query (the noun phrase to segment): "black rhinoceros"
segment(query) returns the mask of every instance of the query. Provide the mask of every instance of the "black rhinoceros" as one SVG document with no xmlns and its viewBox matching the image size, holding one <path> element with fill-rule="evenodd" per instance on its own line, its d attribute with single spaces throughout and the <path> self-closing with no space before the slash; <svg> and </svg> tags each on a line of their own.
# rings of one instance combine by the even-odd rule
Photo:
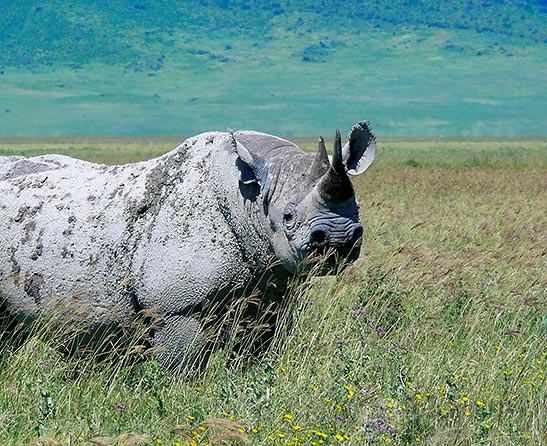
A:
<svg viewBox="0 0 547 446">
<path fill-rule="evenodd" d="M 353 261 L 358 257 L 363 232 L 353 188 L 348 176 L 362 173 L 373 161 L 376 149 L 375 139 L 365 121 L 353 127 L 347 144 L 342 148 L 340 133 L 336 134 L 331 162 L 321 138 L 317 154 L 306 153 L 290 142 L 274 136 L 250 131 L 202 134 L 187 140 L 177 148 L 156 159 L 127 165 L 107 166 L 55 155 L 33 157 L 0 157 L 0 300 L 18 318 L 27 320 L 62 308 L 78 319 L 96 326 L 112 326 L 131 319 L 143 309 L 155 308 L 163 321 L 152 337 L 161 347 L 158 360 L 168 367 L 177 367 L 185 362 L 185 356 L 202 342 L 203 323 L 197 311 L 212 302 L 222 302 L 244 290 L 258 290 L 260 301 L 274 301 L 285 293 L 289 279 L 296 272 L 304 269 L 310 256 L 326 253 L 331 262 Z"/>
</svg>

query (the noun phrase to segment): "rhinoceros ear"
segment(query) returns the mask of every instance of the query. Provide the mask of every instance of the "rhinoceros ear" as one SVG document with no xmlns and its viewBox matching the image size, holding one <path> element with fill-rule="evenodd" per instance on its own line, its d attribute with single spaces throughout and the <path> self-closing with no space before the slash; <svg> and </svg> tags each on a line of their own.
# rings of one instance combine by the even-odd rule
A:
<svg viewBox="0 0 547 446">
<path fill-rule="evenodd" d="M 372 163 L 376 154 L 376 141 L 374 136 L 367 121 L 363 121 L 355 125 L 350 132 L 349 140 L 342 149 L 342 160 L 346 167 L 348 175 L 358 175 L 364 172 Z"/>
<path fill-rule="evenodd" d="M 232 134 L 233 141 L 232 142 L 234 150 L 238 157 L 236 163 L 240 173 L 240 182 L 244 184 L 258 184 L 260 188 L 262 194 L 266 188 L 268 180 L 268 169 L 266 160 L 256 154 L 252 154 L 247 148 L 236 140 L 234 135 Z"/>
</svg>

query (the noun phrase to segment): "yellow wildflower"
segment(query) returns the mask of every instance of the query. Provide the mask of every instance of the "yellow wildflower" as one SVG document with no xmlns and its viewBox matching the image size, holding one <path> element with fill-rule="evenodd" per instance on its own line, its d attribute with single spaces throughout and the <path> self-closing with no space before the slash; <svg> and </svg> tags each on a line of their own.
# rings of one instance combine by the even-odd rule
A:
<svg viewBox="0 0 547 446">
<path fill-rule="evenodd" d="M 355 393 L 355 390 L 353 389 L 349 386 L 345 385 L 344 388 L 346 391 L 347 392 L 346 397 L 347 399 L 351 399 Z"/>
<path fill-rule="evenodd" d="M 313 431 L 312 429 L 312 433 L 324 439 L 328 438 L 328 434 L 322 432 L 314 429 Z"/>
</svg>

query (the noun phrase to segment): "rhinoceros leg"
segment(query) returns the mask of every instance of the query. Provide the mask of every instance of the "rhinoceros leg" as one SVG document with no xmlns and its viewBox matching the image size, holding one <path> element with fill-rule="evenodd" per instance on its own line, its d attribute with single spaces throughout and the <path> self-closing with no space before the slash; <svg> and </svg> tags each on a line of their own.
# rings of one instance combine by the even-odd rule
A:
<svg viewBox="0 0 547 446">
<path fill-rule="evenodd" d="M 179 370 L 183 368 L 187 368 L 197 370 L 206 364 L 209 354 L 204 347 L 205 345 L 202 327 L 199 321 L 193 317 L 175 315 L 164 318 L 162 326 L 154 335 L 154 343 L 158 346 L 159 352 L 157 358 L 161 365 L 170 370 Z"/>
</svg>

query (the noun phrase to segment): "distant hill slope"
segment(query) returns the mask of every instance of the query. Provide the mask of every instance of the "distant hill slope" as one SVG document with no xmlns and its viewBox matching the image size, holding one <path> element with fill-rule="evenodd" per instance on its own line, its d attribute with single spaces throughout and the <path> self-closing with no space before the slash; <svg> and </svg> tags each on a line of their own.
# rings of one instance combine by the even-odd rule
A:
<svg viewBox="0 0 547 446">
<path fill-rule="evenodd" d="M 356 34 L 384 31 L 399 33 L 406 28 L 426 27 L 444 29 L 470 30 L 480 33 L 496 34 L 502 37 L 518 37 L 530 42 L 547 43 L 547 0 L 526 1 L 488 0 L 455 1 L 451 0 L 426 1 L 356 0 L 323 1 L 301 0 L 264 2 L 253 0 L 166 1 L 160 0 L 111 0 L 107 1 L 65 0 L 30 1 L 3 0 L 0 5 L 0 66 L 31 67 L 61 63 L 78 66 L 97 61 L 108 64 L 125 64 L 128 60 L 139 59 L 145 67 L 159 70 L 167 57 L 172 57 L 182 44 L 203 39 L 251 38 L 258 41 L 266 41 L 275 37 L 280 33 L 287 35 L 319 30 L 332 38 L 353 38 Z M 318 54 L 312 53 L 308 57 L 312 59 Z"/>
<path fill-rule="evenodd" d="M 166 136 L 195 133 L 209 129 L 250 128 L 287 135 L 310 136 L 339 127 L 343 129 L 364 118 L 370 119 L 379 134 L 398 136 L 547 136 L 547 1 L 501 0 L 404 0 L 396 3 L 390 0 L 287 0 L 283 1 L 233 0 L 170 1 L 164 0 L 1 0 L 0 5 L 0 137 L 23 136 Z"/>
</svg>

